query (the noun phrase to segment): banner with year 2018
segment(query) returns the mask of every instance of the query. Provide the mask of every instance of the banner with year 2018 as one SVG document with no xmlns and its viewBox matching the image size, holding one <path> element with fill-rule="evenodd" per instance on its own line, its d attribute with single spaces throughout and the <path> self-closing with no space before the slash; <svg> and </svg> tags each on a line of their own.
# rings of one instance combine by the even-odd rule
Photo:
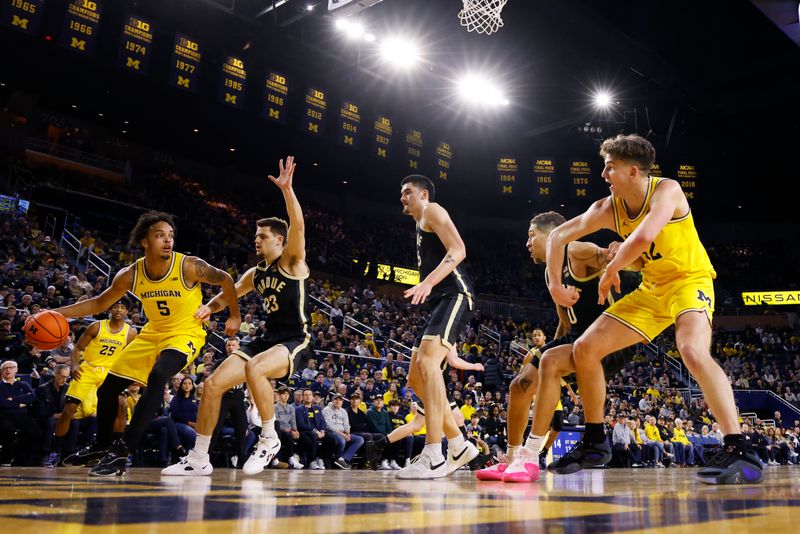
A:
<svg viewBox="0 0 800 534">
<path fill-rule="evenodd" d="M 679 183 L 685 194 L 687 199 L 691 200 L 695 199 L 697 181 L 698 173 L 695 165 L 684 163 L 677 166 L 676 179 Z"/>
<path fill-rule="evenodd" d="M 405 140 L 406 144 L 407 166 L 408 170 L 415 172 L 420 172 L 420 163 L 422 158 L 423 140 L 423 135 L 421 131 L 412 128 L 408 128 Z"/>
<path fill-rule="evenodd" d="M 517 193 L 518 189 L 519 169 L 518 161 L 516 157 L 507 155 L 502 155 L 498 157 L 498 162 L 496 167 L 498 184 L 499 188 L 498 191 L 500 195 L 507 196 L 511 196 Z"/>
</svg>

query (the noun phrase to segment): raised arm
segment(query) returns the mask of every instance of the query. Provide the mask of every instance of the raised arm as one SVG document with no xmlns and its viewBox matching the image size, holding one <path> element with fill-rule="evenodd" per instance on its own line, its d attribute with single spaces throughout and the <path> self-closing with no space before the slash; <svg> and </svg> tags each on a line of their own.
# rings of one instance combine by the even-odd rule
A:
<svg viewBox="0 0 800 534">
<path fill-rule="evenodd" d="M 271 175 L 267 177 L 280 189 L 283 195 L 289 220 L 289 226 L 286 246 L 280 260 L 280 267 L 293 276 L 307 276 L 308 268 L 305 262 L 306 257 L 305 234 L 305 225 L 302 210 L 293 188 L 293 176 L 296 166 L 293 156 L 287 156 L 285 165 L 283 160 L 279 160 L 279 168 L 280 172 L 277 178 Z"/>
<path fill-rule="evenodd" d="M 76 380 L 80 378 L 81 374 L 80 368 L 80 358 L 82 353 L 93 339 L 98 335 L 100 327 L 100 321 L 96 321 L 88 326 L 84 331 L 74 346 L 70 356 L 71 358 L 71 372 L 72 378 Z"/>
<path fill-rule="evenodd" d="M 84 317 L 98 314 L 109 309 L 112 305 L 123 297 L 132 288 L 133 278 L 133 264 L 119 271 L 115 276 L 110 286 L 97 296 L 74 304 L 54 309 L 53 311 L 60 313 L 68 318 L 73 318 Z"/>
<path fill-rule="evenodd" d="M 437 267 L 419 284 L 405 291 L 404 296 L 412 299 L 411 304 L 419 304 L 424 303 L 432 288 L 450 274 L 466 257 L 466 250 L 464 242 L 446 210 L 436 203 L 431 203 L 425 209 L 423 217 L 426 224 L 440 239 L 446 250 L 446 254 Z"/>
<path fill-rule="evenodd" d="M 555 304 L 570 308 L 580 297 L 575 287 L 564 288 L 562 278 L 562 271 L 565 244 L 604 228 L 610 229 L 614 227 L 614 223 L 611 197 L 607 197 L 592 204 L 586 212 L 568 221 L 554 229 L 547 238 L 547 262 L 548 288 Z"/>
<path fill-rule="evenodd" d="M 235 284 L 231 276 L 226 272 L 210 265 L 199 257 L 189 256 L 184 263 L 184 279 L 190 284 L 203 283 L 221 287 L 225 301 L 230 312 L 230 316 L 226 322 L 225 329 L 226 335 L 232 336 L 238 333 L 241 322 L 241 318 Z M 201 305 L 194 316 L 200 319 L 206 312 L 207 306 Z"/>
</svg>

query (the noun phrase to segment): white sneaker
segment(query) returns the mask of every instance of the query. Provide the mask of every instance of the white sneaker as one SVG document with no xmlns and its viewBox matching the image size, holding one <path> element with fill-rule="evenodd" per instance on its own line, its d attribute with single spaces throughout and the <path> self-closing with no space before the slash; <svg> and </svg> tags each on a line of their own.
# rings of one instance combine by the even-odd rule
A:
<svg viewBox="0 0 800 534">
<path fill-rule="evenodd" d="M 204 476 L 211 475 L 214 467 L 210 464 L 208 455 L 202 458 L 192 450 L 187 455 L 182 458 L 179 462 L 162 470 L 160 474 L 170 476 Z"/>
<path fill-rule="evenodd" d="M 432 479 L 445 477 L 450 473 L 447 460 L 442 460 L 434 464 L 432 458 L 423 452 L 413 459 L 410 465 L 398 471 L 397 478 L 402 479 Z"/>
<path fill-rule="evenodd" d="M 271 436 L 260 437 L 259 442 L 243 466 L 243 473 L 247 475 L 254 475 L 262 472 L 269 464 L 282 447 L 279 438 L 275 435 Z"/>
<path fill-rule="evenodd" d="M 394 459 L 389 462 L 389 467 L 393 470 L 400 470 L 401 468 L 399 464 L 398 464 Z"/>
<path fill-rule="evenodd" d="M 321 458 L 316 460 L 315 459 L 316 464 L 315 467 L 311 467 L 314 469 L 319 470 L 325 470 L 326 468 L 323 460 Z"/>
<path fill-rule="evenodd" d="M 454 472 L 467 464 L 478 456 L 479 452 L 476 446 L 469 441 L 465 441 L 463 446 L 459 451 L 455 452 L 448 446 L 447 463 L 447 474 L 450 474 Z"/>
<path fill-rule="evenodd" d="M 392 469 L 388 461 L 388 460 L 383 459 L 378 468 L 378 470 L 392 470 Z"/>
<path fill-rule="evenodd" d="M 303 469 L 304 465 L 299 460 L 299 456 L 296 454 L 291 457 L 290 457 L 288 462 L 290 467 L 294 469 Z"/>
<path fill-rule="evenodd" d="M 657 468 L 665 468 L 664 464 L 660 462 L 657 462 L 655 466 Z"/>
</svg>

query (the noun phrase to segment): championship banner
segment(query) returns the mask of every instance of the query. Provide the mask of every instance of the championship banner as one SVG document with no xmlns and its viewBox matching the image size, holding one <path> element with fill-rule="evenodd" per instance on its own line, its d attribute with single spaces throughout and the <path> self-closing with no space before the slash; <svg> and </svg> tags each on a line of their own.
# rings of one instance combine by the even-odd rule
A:
<svg viewBox="0 0 800 534">
<path fill-rule="evenodd" d="M 286 120 L 289 88 L 288 81 L 284 74 L 274 71 L 269 71 L 266 78 L 264 88 L 264 102 L 261 107 L 261 116 L 266 119 L 274 121 L 284 125 L 286 124 Z"/>
<path fill-rule="evenodd" d="M 218 101 L 223 104 L 239 110 L 244 109 L 244 105 L 246 85 L 246 70 L 243 60 L 235 56 L 228 55 L 223 63 L 222 68 Z"/>
<path fill-rule="evenodd" d="M 452 149 L 450 144 L 444 141 L 442 141 L 437 145 L 435 153 L 436 153 L 438 177 L 441 180 L 448 181 L 452 164 L 453 154 Z"/>
<path fill-rule="evenodd" d="M 302 121 L 302 128 L 305 133 L 317 136 L 324 134 L 325 116 L 327 106 L 326 95 L 324 91 L 311 87 L 307 91 L 305 97 L 305 106 Z"/>
<path fill-rule="evenodd" d="M 391 158 L 391 143 L 393 132 L 393 128 L 391 120 L 385 116 L 379 115 L 376 119 L 374 125 L 374 154 L 378 159 L 387 160 Z"/>
<path fill-rule="evenodd" d="M 793 290 L 791 291 L 775 291 L 753 292 L 742 292 L 742 298 L 744 305 L 796 305 L 800 304 L 800 290 Z"/>
<path fill-rule="evenodd" d="M 685 194 L 687 199 L 692 200 L 695 198 L 695 194 L 697 177 L 697 171 L 695 165 L 689 164 L 679 164 L 676 173 L 676 179 L 680 184 Z"/>
<path fill-rule="evenodd" d="M 2 16 L 3 24 L 12 28 L 26 33 L 33 36 L 38 35 L 38 31 L 42 15 L 44 0 L 2 0 Z"/>
<path fill-rule="evenodd" d="M 571 197 L 576 198 L 589 198 L 589 191 L 591 174 L 591 170 L 588 161 L 574 160 L 570 164 L 570 169 L 569 173 L 570 193 Z"/>
<path fill-rule="evenodd" d="M 148 68 L 150 56 L 152 52 L 151 48 L 154 35 L 150 23 L 146 20 L 142 18 L 131 14 L 127 14 L 124 20 L 120 49 L 118 57 L 118 66 L 122 68 L 138 74 L 145 74 Z"/>
<path fill-rule="evenodd" d="M 650 176 L 657 177 L 664 177 L 663 172 L 660 165 L 658 163 L 654 163 L 651 168 L 650 171 Z"/>
<path fill-rule="evenodd" d="M 540 158 L 535 160 L 533 167 L 534 186 L 533 189 L 533 198 L 543 200 L 551 198 L 554 194 L 555 174 L 555 169 L 554 160 L 550 158 Z"/>
<path fill-rule="evenodd" d="M 497 169 L 497 175 L 499 188 L 498 193 L 505 196 L 513 195 L 517 192 L 519 168 L 518 161 L 514 156 L 502 155 L 498 158 Z"/>
<path fill-rule="evenodd" d="M 200 46 L 198 42 L 182 34 L 178 33 L 176 36 L 172 58 L 172 65 L 169 82 L 172 86 L 186 91 L 197 92 L 199 83 L 199 70 L 202 56 Z"/>
<path fill-rule="evenodd" d="M 423 136 L 421 131 L 409 128 L 406 133 L 406 143 L 407 165 L 409 170 L 419 172 L 423 145 Z"/>
<path fill-rule="evenodd" d="M 340 145 L 354 149 L 358 149 L 360 145 L 360 128 L 361 116 L 359 107 L 351 102 L 344 101 L 341 106 L 339 117 L 338 140 Z"/>
<path fill-rule="evenodd" d="M 72 50 L 82 54 L 92 54 L 99 26 L 102 6 L 100 0 L 69 0 L 67 7 L 64 27 L 61 37 L 60 44 Z"/>
</svg>

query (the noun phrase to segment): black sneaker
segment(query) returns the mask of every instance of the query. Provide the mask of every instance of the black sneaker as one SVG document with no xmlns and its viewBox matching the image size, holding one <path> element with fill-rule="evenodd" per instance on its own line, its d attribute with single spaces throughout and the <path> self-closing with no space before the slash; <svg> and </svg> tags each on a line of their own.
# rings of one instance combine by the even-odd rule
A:
<svg viewBox="0 0 800 534">
<path fill-rule="evenodd" d="M 701 482 L 709 484 L 753 484 L 760 483 L 763 479 L 763 465 L 755 452 L 750 448 L 732 444 L 726 446 L 716 454 L 708 461 L 707 466 L 698 471 L 697 476 Z"/>
<path fill-rule="evenodd" d="M 89 476 L 102 477 L 107 477 L 121 475 L 125 473 L 128 465 L 129 450 L 122 440 L 117 440 L 112 446 L 105 456 L 101 459 L 99 463 L 89 471 Z"/>
<path fill-rule="evenodd" d="M 367 453 L 367 460 L 374 466 L 378 466 L 380 465 L 385 447 L 389 444 L 385 436 L 381 436 L 380 438 L 373 441 L 372 443 L 372 447 L 368 448 Z"/>
<path fill-rule="evenodd" d="M 605 466 L 611 459 L 612 455 L 610 447 L 605 440 L 599 443 L 592 443 L 582 440 L 569 451 L 568 453 L 546 467 L 548 471 L 559 474 L 570 474 L 578 471 L 584 468 Z"/>
<path fill-rule="evenodd" d="M 539 466 L 540 470 L 543 470 L 547 468 L 547 453 L 546 451 L 542 451 L 539 455 Z"/>
<path fill-rule="evenodd" d="M 351 468 L 351 464 L 341 457 L 340 457 L 333 461 L 335 466 L 341 469 L 346 470 L 350 470 Z"/>
<path fill-rule="evenodd" d="M 79 450 L 63 459 L 62 465 L 75 467 L 80 466 L 87 466 L 92 467 L 98 463 L 105 455 L 107 453 L 108 449 L 104 447 L 99 447 L 95 445 L 91 445 Z"/>
</svg>

